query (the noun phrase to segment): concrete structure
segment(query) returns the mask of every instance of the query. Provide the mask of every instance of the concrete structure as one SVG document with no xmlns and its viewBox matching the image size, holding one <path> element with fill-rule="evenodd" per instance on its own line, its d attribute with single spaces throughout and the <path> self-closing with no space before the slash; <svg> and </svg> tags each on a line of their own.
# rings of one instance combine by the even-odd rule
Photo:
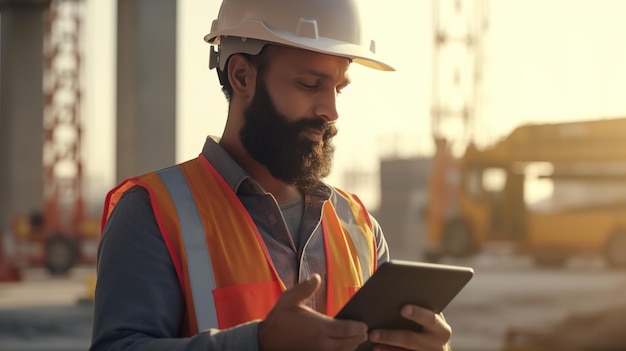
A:
<svg viewBox="0 0 626 351">
<path fill-rule="evenodd" d="M 43 106 L 43 50 L 44 16 L 48 1 L 40 0 L 0 0 L 0 177 L 0 234 L 4 234 L 8 224 L 7 220 L 13 215 L 40 209 L 42 204 L 43 140 L 42 134 Z"/>
<path fill-rule="evenodd" d="M 165 166 L 175 162 L 176 60 L 176 34 L 177 0 L 118 0 L 118 61 L 117 136 L 117 180 Z M 41 209 L 43 196 L 43 120 L 44 100 L 43 87 L 44 65 L 44 17 L 51 0 L 0 0 L 1 43 L 0 56 L 0 234 L 6 232 L 9 218 L 14 215 L 28 213 Z"/>
<path fill-rule="evenodd" d="M 381 197 L 380 210 L 375 214 L 384 231 L 393 259 L 422 260 L 426 229 L 422 215 L 427 201 L 427 186 L 431 163 L 431 158 L 415 158 L 402 159 L 382 159 L 380 167 Z"/>
<path fill-rule="evenodd" d="M 154 170 L 175 163 L 176 61 L 176 33 L 177 21 L 176 0 L 118 0 L 117 70 L 117 130 L 116 177 L 119 181 L 131 176 Z"/>
</svg>

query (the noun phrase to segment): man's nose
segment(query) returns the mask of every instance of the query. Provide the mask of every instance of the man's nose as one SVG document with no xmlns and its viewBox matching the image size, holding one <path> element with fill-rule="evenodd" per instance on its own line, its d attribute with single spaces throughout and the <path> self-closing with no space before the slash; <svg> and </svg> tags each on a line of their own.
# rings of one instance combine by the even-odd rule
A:
<svg viewBox="0 0 626 351">
<path fill-rule="evenodd" d="M 316 116 L 323 118 L 327 121 L 330 122 L 334 121 L 338 119 L 337 102 L 337 94 L 334 90 L 332 93 L 326 93 L 321 96 L 317 102 L 314 112 Z"/>
</svg>

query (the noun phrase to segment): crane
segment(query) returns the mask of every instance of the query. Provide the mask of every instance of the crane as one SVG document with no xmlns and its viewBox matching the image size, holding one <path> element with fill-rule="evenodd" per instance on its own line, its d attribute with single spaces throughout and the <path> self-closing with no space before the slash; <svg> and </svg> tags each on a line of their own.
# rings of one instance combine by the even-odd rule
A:
<svg viewBox="0 0 626 351">
<path fill-rule="evenodd" d="M 439 231 L 446 218 L 454 215 L 457 210 L 458 166 L 456 155 L 475 140 L 476 116 L 479 112 L 480 93 L 483 71 L 483 35 L 488 27 L 487 0 L 432 0 L 433 48 L 433 66 L 431 108 L 431 133 L 435 147 L 428 183 L 427 223 L 428 231 Z M 437 257 L 426 257 L 435 262 Z"/>
</svg>

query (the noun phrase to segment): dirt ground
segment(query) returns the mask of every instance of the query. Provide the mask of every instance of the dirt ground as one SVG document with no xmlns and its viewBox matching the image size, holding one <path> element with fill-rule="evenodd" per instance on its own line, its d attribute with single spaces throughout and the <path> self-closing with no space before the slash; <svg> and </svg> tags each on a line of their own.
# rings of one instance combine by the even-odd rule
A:
<svg viewBox="0 0 626 351">
<path fill-rule="evenodd" d="M 496 351 L 575 350 L 626 350 L 625 326 L 626 322 L 626 272 L 606 269 L 600 259 L 576 259 L 563 269 L 536 269 L 528 259 L 505 257 L 484 257 L 470 262 L 455 262 L 475 266 L 476 276 L 445 311 L 447 319 L 453 327 L 453 350 L 458 351 L 492 350 Z"/>
<path fill-rule="evenodd" d="M 626 350 L 626 272 L 606 269 L 598 260 L 578 260 L 562 269 L 541 270 L 534 267 L 527 259 L 500 255 L 484 255 L 475 259 L 445 263 L 464 264 L 475 268 L 475 276 L 443 313 L 453 328 L 452 346 L 455 351 L 527 351 L 541 350 L 530 345 L 543 345 L 543 350 Z M 93 267 L 81 267 L 73 270 L 69 276 L 61 278 L 49 277 L 43 270 L 33 269 L 24 271 L 25 280 L 19 283 L 0 283 L 0 351 L 62 351 L 87 350 L 91 333 L 91 305 L 79 302 L 86 296 L 87 282 L 93 271 Z"/>
<path fill-rule="evenodd" d="M 12 283 L 0 283 L 0 350 L 5 351 L 84 351 L 88 349 L 91 335 L 92 313 L 92 306 L 88 303 L 84 303 L 83 299 L 87 294 L 87 280 L 94 271 L 93 267 L 80 267 L 74 269 L 68 276 L 60 277 L 51 277 L 42 269 L 29 269 L 23 270 L 24 279 L 20 282 Z"/>
</svg>

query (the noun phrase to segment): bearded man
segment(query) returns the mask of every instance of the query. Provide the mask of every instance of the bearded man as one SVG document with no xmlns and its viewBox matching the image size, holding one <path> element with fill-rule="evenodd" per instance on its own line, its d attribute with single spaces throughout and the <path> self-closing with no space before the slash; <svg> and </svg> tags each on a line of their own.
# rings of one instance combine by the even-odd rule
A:
<svg viewBox="0 0 626 351">
<path fill-rule="evenodd" d="M 199 158 L 126 180 L 107 195 L 99 254 L 92 351 L 103 350 L 265 350 L 354 350 L 365 341 L 374 344 L 377 350 L 447 350 L 451 332 L 442 316 L 416 306 L 404 306 L 398 313 L 423 327 L 421 332 L 402 330 L 368 330 L 364 323 L 332 318 L 389 255 L 381 228 L 356 196 L 322 182 L 331 170 L 338 94 L 350 83 L 346 72 L 353 61 L 379 70 L 393 70 L 374 55 L 372 42 L 362 38 L 356 0 L 225 0 L 206 40 L 217 48 L 212 50 L 210 66 L 216 69 L 229 105 L 227 122 L 221 138 L 208 137 Z"/>
</svg>

